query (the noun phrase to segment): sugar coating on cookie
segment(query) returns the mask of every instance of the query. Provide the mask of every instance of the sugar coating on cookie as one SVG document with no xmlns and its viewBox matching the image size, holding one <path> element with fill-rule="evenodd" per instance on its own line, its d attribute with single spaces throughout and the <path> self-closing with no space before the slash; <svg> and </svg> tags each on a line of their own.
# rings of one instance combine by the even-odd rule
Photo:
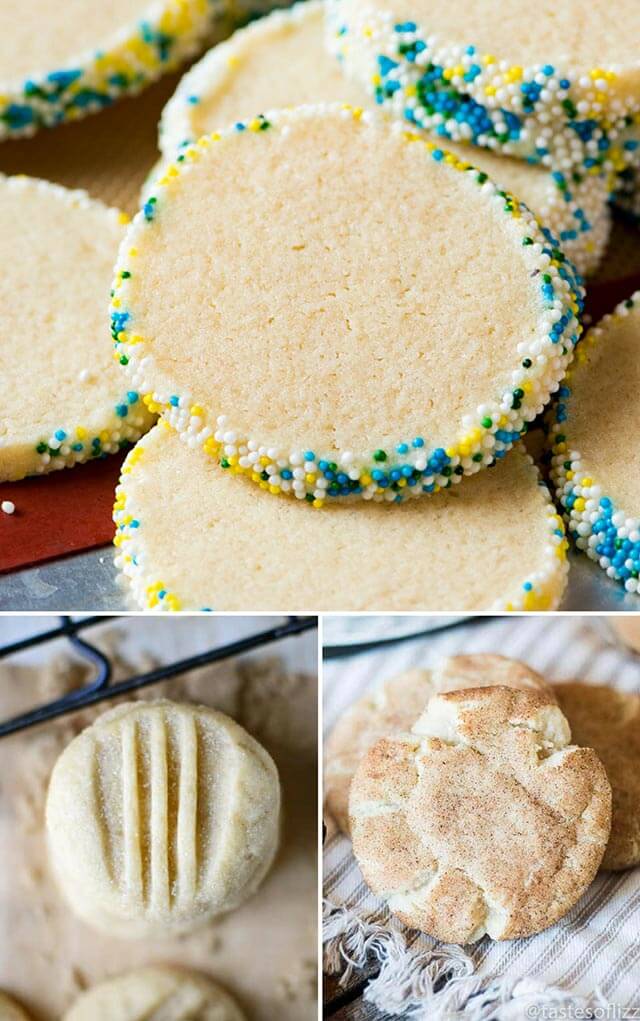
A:
<svg viewBox="0 0 640 1021">
<path fill-rule="evenodd" d="M 128 703 L 107 712 L 69 744 L 54 766 L 47 797 L 46 822 L 50 857 L 55 877 L 71 908 L 91 926 L 128 938 L 159 937 L 190 931 L 216 915 L 232 909 L 256 891 L 270 867 L 278 845 L 280 792 L 277 771 L 268 753 L 229 717 L 206 707 L 159 701 Z"/>
<path fill-rule="evenodd" d="M 605 769 L 612 789 L 612 820 L 611 833 L 602 864 L 605 869 L 624 869 L 640 864 L 640 695 L 619 691 L 607 686 L 575 682 L 554 684 L 554 692 L 571 728 L 572 739 L 576 744 L 594 749 Z"/>
<path fill-rule="evenodd" d="M 388 679 L 368 692 L 342 714 L 326 741 L 324 755 L 324 799 L 327 810 L 342 832 L 349 833 L 348 801 L 351 781 L 361 758 L 378 739 L 408 730 L 422 713 L 430 697 L 436 691 L 431 670 L 413 669 Z"/>
<path fill-rule="evenodd" d="M 216 129 L 272 109 L 317 102 L 341 101 L 373 108 L 375 101 L 361 84 L 349 78 L 324 45 L 324 3 L 320 0 L 308 0 L 285 11 L 278 11 L 237 31 L 230 39 L 210 51 L 181 80 L 176 91 L 162 113 L 159 141 L 165 160 L 172 160 L 182 148 Z M 599 176 L 566 175 L 513 159 L 500 158 L 488 151 L 449 141 L 446 146 L 462 159 L 467 159 L 524 202 L 559 241 L 564 252 L 583 275 L 596 271 L 611 229 L 607 199 L 607 183 Z M 144 200 L 153 193 L 153 183 L 162 170 L 157 166 L 143 189 Z"/>
<path fill-rule="evenodd" d="M 640 12 L 633 0 L 622 0 L 606 6 L 548 0 L 532 5 L 523 0 L 508 0 L 489 16 L 482 0 L 465 0 L 461 3 L 425 0 L 329 0 L 329 45 L 342 59 L 349 74 L 362 82 L 377 101 L 394 108 L 408 119 L 452 137 L 539 161 L 565 172 L 613 174 L 624 167 L 626 133 L 637 118 L 636 97 L 640 81 L 640 63 L 632 42 L 640 29 Z"/>
<path fill-rule="evenodd" d="M 519 451 L 492 470 L 428 501 L 413 501 L 396 510 L 385 505 L 335 504 L 317 514 L 290 500 L 274 500 L 246 482 L 225 473 L 161 422 L 132 450 L 123 467 L 115 508 L 117 565 L 126 578 L 137 607 L 158 610 L 246 609 L 273 610 L 286 606 L 300 610 L 352 610 L 551 609 L 557 607 L 566 585 L 566 541 L 560 520 L 531 460 Z M 158 499 L 158 493 L 170 494 L 170 499 Z"/>
<path fill-rule="evenodd" d="M 602 859 L 610 832 L 611 790 L 603 767 L 593 750 L 573 746 L 568 723 L 559 708 L 540 693 L 497 687 L 436 694 L 410 733 L 378 741 L 363 758 L 351 785 L 350 819 L 353 850 L 368 885 L 404 923 L 449 943 L 472 943 L 487 934 L 495 939 L 522 938 L 543 930 L 565 916 L 593 879 Z"/>
<path fill-rule="evenodd" d="M 152 406 L 225 468 L 237 468 L 274 493 L 287 493 L 316 504 L 347 496 L 396 502 L 445 487 L 503 457 L 558 386 L 578 338 L 582 290 L 563 254 L 548 244 L 531 214 L 512 197 L 497 190 L 484 174 L 418 135 L 368 112 L 331 105 L 276 112 L 201 139 L 172 165 L 134 221 L 121 248 L 114 285 L 112 327 L 118 355 L 126 360 L 133 388 L 151 396 Z M 195 284 L 184 288 L 186 271 Z"/>
<path fill-rule="evenodd" d="M 113 0 L 108 3 L 96 3 L 91 0 L 68 0 L 62 5 L 45 0 L 4 0 L 0 8 L 0 138 L 30 135 L 39 128 L 54 126 L 108 106 L 121 95 L 134 93 L 193 54 L 204 42 L 216 15 L 223 6 L 216 0 Z"/>
<path fill-rule="evenodd" d="M 551 478 L 571 534 L 577 546 L 604 569 L 608 576 L 623 583 L 628 593 L 640 590 L 640 455 L 637 444 L 628 439 L 638 432 L 638 388 L 640 384 L 640 292 L 637 292 L 587 333 L 548 416 L 548 440 L 551 453 Z"/>
<path fill-rule="evenodd" d="M 324 793 L 327 810 L 343 833 L 349 833 L 348 803 L 351 781 L 361 759 L 368 749 L 379 739 L 408 731 L 425 709 L 429 699 L 435 692 L 496 685 L 544 691 L 553 698 L 551 689 L 543 678 L 524 664 L 501 656 L 488 654 L 471 654 L 444 658 L 432 670 L 414 669 L 388 679 L 368 692 L 343 713 L 327 739 L 325 749 Z"/>
<path fill-rule="evenodd" d="M 119 450 L 133 442 L 152 425 L 154 417 L 111 354 L 106 314 L 113 263 L 123 236 L 125 216 L 85 195 L 32 178 L 0 176 L 0 303 L 3 311 L 0 323 L 0 377 L 3 383 L 2 413 L 0 417 L 0 481 L 19 479 L 27 475 L 47 472 Z"/>
<path fill-rule="evenodd" d="M 138 969 L 105 981 L 85 991 L 65 1014 L 62 1021 L 148 1021 L 157 1017 L 159 1021 L 244 1021 L 245 1016 L 228 993 L 209 978 L 199 973 L 162 966 L 156 966 Z"/>
<path fill-rule="evenodd" d="M 11 998 L 0 990 L 0 1021 L 31 1021 L 26 1012 Z"/>
</svg>

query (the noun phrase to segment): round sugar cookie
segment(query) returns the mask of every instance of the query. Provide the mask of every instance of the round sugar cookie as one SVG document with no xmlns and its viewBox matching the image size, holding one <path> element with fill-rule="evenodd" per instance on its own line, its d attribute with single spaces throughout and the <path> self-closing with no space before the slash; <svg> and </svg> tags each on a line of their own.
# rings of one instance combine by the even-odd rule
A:
<svg viewBox="0 0 640 1021">
<path fill-rule="evenodd" d="M 215 130 L 273 109 L 317 103 L 344 102 L 359 106 L 367 103 L 367 94 L 361 86 L 348 80 L 324 45 L 324 0 L 304 0 L 287 9 L 278 10 L 238 30 L 227 40 L 212 49 L 184 75 L 163 111 L 159 128 L 159 145 L 164 158 L 171 160 L 184 147 Z"/>
<path fill-rule="evenodd" d="M 434 695 L 410 733 L 378 741 L 362 759 L 351 785 L 350 822 L 353 851 L 368 885 L 405 924 L 449 943 L 473 943 L 487 934 L 494 939 L 522 938 L 544 930 L 568 912 L 595 877 L 610 834 L 611 791 L 604 769 L 593 750 L 572 746 L 569 725 L 559 708 L 542 693 L 494 687 Z"/>
<path fill-rule="evenodd" d="M 30 1021 L 29 1017 L 25 1011 L 11 998 L 0 990 L 0 1021 Z"/>
<path fill-rule="evenodd" d="M 618 691 L 608 686 L 574 682 L 566 682 L 552 686 L 558 701 L 569 723 L 573 740 L 576 744 L 594 749 L 605 769 L 612 789 L 612 823 L 610 837 L 602 863 L 604 869 L 624 869 L 640 864 L 640 695 Z"/>
<path fill-rule="evenodd" d="M 221 127 L 268 110 L 309 103 L 341 100 L 356 105 L 373 107 L 374 103 L 362 85 L 348 78 L 324 45 L 324 0 L 306 0 L 285 11 L 278 11 L 237 31 L 229 40 L 214 48 L 182 78 L 175 93 L 163 111 L 160 127 L 160 147 L 166 160 L 170 160 L 187 145 Z M 544 168 L 513 159 L 500 158 L 486 150 L 474 149 L 463 144 L 447 142 L 448 149 L 490 175 L 495 182 L 525 202 L 559 241 L 564 252 L 583 276 L 595 271 L 605 248 L 610 230 L 607 183 L 600 176 L 551 174 Z M 153 186 L 162 169 L 156 166 L 143 190 L 144 201 L 153 191 Z"/>
<path fill-rule="evenodd" d="M 367 693 L 344 712 L 333 729 L 325 744 L 324 796 L 327 810 L 343 833 L 349 832 L 349 792 L 352 778 L 363 755 L 379 739 L 408 731 L 425 709 L 429 699 L 434 692 L 495 685 L 540 690 L 552 697 L 551 689 L 542 677 L 524 664 L 501 656 L 486 654 L 472 654 L 445 658 L 433 670 L 415 669 L 386 680 Z"/>
<path fill-rule="evenodd" d="M 100 983 L 84 992 L 64 1016 L 63 1021 L 149 1021 L 152 1017 L 162 1021 L 245 1021 L 245 1016 L 227 992 L 209 978 L 198 973 L 162 966 L 153 966 L 135 970 Z"/>
<path fill-rule="evenodd" d="M 548 417 L 552 483 L 576 545 L 605 570 L 608 576 L 623 583 L 628 593 L 640 590 L 640 453 L 634 440 L 640 420 L 638 394 L 640 383 L 640 292 L 637 292 L 587 333 Z"/>
<path fill-rule="evenodd" d="M 117 451 L 131 443 L 150 427 L 154 418 L 112 355 L 105 318 L 113 263 L 124 232 L 123 215 L 89 198 L 84 192 L 72 191 L 32 178 L 0 176 L 0 371 L 3 386 L 2 411 L 0 418 L 0 482 L 49 471 Z"/>
<path fill-rule="evenodd" d="M 192 930 L 217 915 L 239 905 L 256 891 L 271 866 L 278 845 L 280 790 L 276 768 L 267 752 L 229 717 L 206 707 L 162 701 L 141 701 L 118 706 L 100 717 L 69 744 L 53 768 L 46 803 L 46 823 L 50 858 L 55 877 L 72 910 L 91 926 L 125 938 L 164 937 Z"/>
<path fill-rule="evenodd" d="M 514 200 L 499 194 L 486 176 L 402 127 L 360 111 L 329 105 L 276 112 L 202 139 L 171 166 L 136 218 L 122 245 L 114 287 L 112 326 L 118 356 L 127 359 L 132 388 L 152 395 L 152 407 L 163 411 L 172 425 L 226 467 L 236 467 L 271 490 L 315 501 L 346 496 L 395 501 L 444 487 L 502 457 L 558 387 L 580 332 L 581 287 L 560 252 L 549 249 L 533 217 Z M 186 267 L 195 285 L 183 287 Z"/>
<path fill-rule="evenodd" d="M 92 0 L 67 0 L 63 5 L 46 0 L 4 0 L 0 7 L 0 139 L 33 134 L 38 128 L 52 126 L 78 118 L 109 105 L 120 96 L 139 91 L 142 87 L 178 65 L 202 46 L 221 5 L 217 0 L 111 0 L 107 3 L 97 3 Z"/>
<path fill-rule="evenodd" d="M 584 6 L 579 0 L 545 0 L 532 6 L 524 0 L 506 0 L 489 13 L 485 0 L 467 0 L 453 5 L 444 0 L 328 0 L 328 44 L 344 63 L 347 73 L 362 83 L 376 100 L 415 123 L 454 138 L 542 162 L 566 173 L 614 173 L 624 168 L 624 140 L 637 115 L 640 66 L 634 42 L 640 28 L 640 11 L 633 0 L 615 0 L 613 4 Z"/>
<path fill-rule="evenodd" d="M 124 465 L 115 505 L 117 564 L 127 579 L 137 606 L 159 610 L 282 610 L 378 610 L 548 609 L 557 607 L 566 583 L 566 546 L 561 523 L 531 461 L 520 450 L 488 472 L 428 501 L 412 501 L 395 510 L 385 505 L 333 504 L 322 512 L 312 512 L 290 500 L 275 500 L 241 479 L 233 479 L 161 422 L 133 449 Z"/>
</svg>

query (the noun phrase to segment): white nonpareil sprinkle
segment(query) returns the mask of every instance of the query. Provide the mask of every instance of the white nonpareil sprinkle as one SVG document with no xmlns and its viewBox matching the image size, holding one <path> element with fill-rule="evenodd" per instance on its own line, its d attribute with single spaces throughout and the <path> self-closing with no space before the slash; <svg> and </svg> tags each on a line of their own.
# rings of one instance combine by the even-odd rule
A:
<svg viewBox="0 0 640 1021">
<path fill-rule="evenodd" d="M 5 500 L 0 504 L 0 508 L 4 514 L 12 515 L 15 511 L 15 504 L 11 501 Z"/>
</svg>

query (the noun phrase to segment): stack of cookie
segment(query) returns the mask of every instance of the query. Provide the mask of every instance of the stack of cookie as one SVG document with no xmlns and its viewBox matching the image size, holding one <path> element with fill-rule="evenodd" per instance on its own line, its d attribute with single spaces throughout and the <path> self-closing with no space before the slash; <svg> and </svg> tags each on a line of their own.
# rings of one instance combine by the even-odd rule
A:
<svg viewBox="0 0 640 1021">
<path fill-rule="evenodd" d="M 351 836 L 354 854 L 369 886 L 402 922 L 449 943 L 471 943 L 487 935 L 494 939 L 522 938 L 539 932 L 563 918 L 602 869 L 622 869 L 640 864 L 640 805 L 637 788 L 639 697 L 579 682 L 551 685 L 524 665 L 491 655 L 453 657 L 432 671 L 415 671 L 396 677 L 350 708 L 337 724 L 326 746 L 326 809 L 341 830 Z"/>
<path fill-rule="evenodd" d="M 581 283 L 550 233 L 492 175 L 527 196 L 583 263 L 589 252 L 581 244 L 599 217 L 584 214 L 587 206 L 607 215 L 602 176 L 579 180 L 580 200 L 547 170 L 479 151 L 480 168 L 470 165 L 463 144 L 449 152 L 420 131 L 377 115 L 362 85 L 345 77 L 322 43 L 324 9 L 313 2 L 255 23 L 206 56 L 184 79 L 162 118 L 160 175 L 145 187 L 144 203 L 121 248 L 113 290 L 112 328 L 118 360 L 161 424 L 130 456 L 123 471 L 115 508 L 117 561 L 139 606 L 157 609 L 237 609 L 250 597 L 255 608 L 378 609 L 544 609 L 558 606 L 566 580 L 564 531 L 534 470 L 520 452 L 502 460 L 561 384 L 580 333 Z M 453 484 L 495 464 L 489 478 L 465 482 L 454 499 Z M 411 549 L 401 571 L 390 567 L 398 551 Z M 590 227 L 570 238 L 567 216 Z M 364 502 L 392 504 L 383 517 Z M 422 507 L 398 507 L 419 494 Z M 264 491 L 253 494 L 239 474 Z M 316 521 L 303 504 L 323 510 Z M 275 508 L 267 497 L 286 496 Z"/>
</svg>

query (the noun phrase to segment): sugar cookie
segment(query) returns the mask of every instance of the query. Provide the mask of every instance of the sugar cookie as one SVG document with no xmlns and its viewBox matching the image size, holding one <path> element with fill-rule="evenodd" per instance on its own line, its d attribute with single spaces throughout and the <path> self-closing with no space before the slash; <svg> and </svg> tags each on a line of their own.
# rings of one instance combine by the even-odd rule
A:
<svg viewBox="0 0 640 1021">
<path fill-rule="evenodd" d="M 132 387 L 148 395 L 175 428 L 225 466 L 238 467 L 256 481 L 268 480 L 269 489 L 319 501 L 346 496 L 395 501 L 445 487 L 501 458 L 557 389 L 578 338 L 582 290 L 561 254 L 548 246 L 532 216 L 512 198 L 499 193 L 485 175 L 402 127 L 365 112 L 330 105 L 278 111 L 202 140 L 179 156 L 136 218 L 120 250 L 112 307 L 113 332 L 119 356 L 127 360 Z M 183 287 L 187 265 L 195 286 Z"/>
<path fill-rule="evenodd" d="M 279 782 L 275 766 L 266 751 L 229 717 L 205 707 L 161 701 L 128 703 L 107 712 L 69 744 L 54 766 L 47 797 L 46 820 L 51 862 L 57 881 L 74 911 L 89 924 L 122 937 L 161 937 L 191 930 L 212 917 L 233 908 L 255 892 L 270 867 L 277 848 L 279 832 Z"/>
<path fill-rule="evenodd" d="M 167 161 L 187 145 L 221 127 L 271 109 L 303 104 L 340 100 L 356 105 L 373 107 L 375 103 L 363 86 L 347 77 L 324 46 L 324 0 L 306 0 L 285 11 L 278 11 L 237 31 L 229 40 L 214 48 L 182 78 L 175 93 L 163 111 L 160 127 L 160 147 Z M 594 272 L 605 249 L 610 229 L 610 215 L 607 203 L 607 184 L 600 176 L 568 177 L 515 159 L 500 158 L 489 151 L 447 141 L 448 149 L 485 172 L 498 184 L 525 202 L 559 241 L 564 252 L 583 275 Z M 144 201 L 153 192 L 152 187 L 161 170 L 157 166 L 143 189 Z"/>
<path fill-rule="evenodd" d="M 640 864 L 640 696 L 615 690 L 607 686 L 570 682 L 554 685 L 554 692 L 571 728 L 572 740 L 581 746 L 593 748 L 603 764 L 612 788 L 613 805 L 611 834 L 602 865 L 606 869 L 623 869 Z"/>
<path fill-rule="evenodd" d="M 138 969 L 103 982 L 85 991 L 63 1017 L 63 1021 L 149 1021 L 156 1018 L 160 1021 L 245 1021 L 245 1017 L 231 997 L 219 986 L 206 976 L 193 972 L 159 966 Z"/>
<path fill-rule="evenodd" d="M 488 654 L 448 657 L 431 670 L 415 669 L 386 680 L 353 704 L 340 718 L 326 741 L 324 789 L 326 808 L 340 829 L 347 834 L 349 827 L 348 804 L 351 780 L 363 755 L 380 738 L 393 736 L 409 730 L 424 710 L 429 699 L 435 692 L 496 685 L 539 690 L 551 695 L 551 690 L 542 677 L 520 662 Z"/>
<path fill-rule="evenodd" d="M 368 885 L 404 923 L 447 942 L 471 943 L 487 934 L 495 939 L 522 938 L 544 930 L 569 911 L 596 875 L 610 832 L 611 790 L 603 767 L 593 750 L 571 746 L 569 725 L 559 708 L 540 693 L 495 687 L 436 694 L 410 733 L 378 741 L 362 759 L 351 785 L 350 820 L 353 849 Z"/>
<path fill-rule="evenodd" d="M 279 610 L 316 611 L 377 610 L 551 609 L 558 605 L 566 583 L 565 539 L 560 521 L 530 459 L 518 450 L 494 469 L 428 501 L 412 501 L 395 510 L 385 505 L 335 504 L 316 514 L 288 499 L 275 500 L 219 468 L 161 423 L 132 450 L 124 465 L 115 505 L 117 564 L 127 578 L 137 606 L 159 610 Z"/>
<path fill-rule="evenodd" d="M 166 71 L 176 67 L 203 44 L 221 4 L 213 0 L 112 0 L 108 3 L 96 3 L 91 0 L 65 0 L 64 5 L 46 0 L 4 0 L 0 8 L 0 138 L 29 135 L 39 128 L 73 120 L 109 105 L 119 96 L 136 92 Z"/>
<path fill-rule="evenodd" d="M 409 120 L 447 136 L 543 162 L 565 173 L 615 173 L 624 167 L 624 138 L 637 115 L 640 66 L 634 42 L 640 30 L 640 10 L 633 0 L 617 0 L 613 4 L 584 6 L 579 0 L 567 0 L 561 6 L 554 0 L 544 0 L 534 5 L 524 0 L 504 0 L 490 18 L 483 0 L 463 0 L 454 4 L 439 0 L 330 0 L 328 7 L 330 25 L 329 44 L 343 60 L 349 74 L 362 82 L 377 101 L 395 109 Z"/>
<path fill-rule="evenodd" d="M 638 429 L 638 388 L 640 384 L 640 292 L 637 292 L 587 333 L 548 417 L 552 481 L 576 545 L 605 570 L 608 576 L 623 583 L 627 592 L 639 592 L 640 585 L 640 451 L 632 439 Z"/>
<path fill-rule="evenodd" d="M 117 451 L 131 443 L 150 427 L 154 418 L 112 357 L 105 317 L 112 267 L 124 231 L 122 214 L 90 199 L 84 192 L 67 190 L 38 179 L 0 176 L 0 305 L 3 310 L 0 326 L 0 377 L 4 386 L 0 419 L 0 481 L 15 480 L 27 475 L 50 471 Z"/>
<path fill-rule="evenodd" d="M 0 990 L 0 1021 L 31 1021 L 26 1013 L 14 1000 Z"/>
</svg>

